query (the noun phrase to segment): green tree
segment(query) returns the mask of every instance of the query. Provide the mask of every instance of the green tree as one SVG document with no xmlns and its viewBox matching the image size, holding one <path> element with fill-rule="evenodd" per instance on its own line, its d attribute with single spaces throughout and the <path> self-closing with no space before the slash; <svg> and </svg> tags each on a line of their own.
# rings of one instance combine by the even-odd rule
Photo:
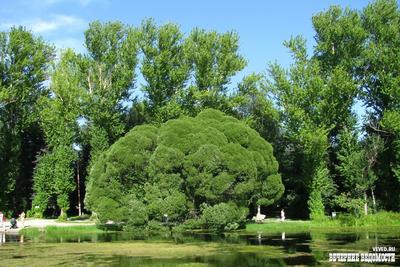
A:
<svg viewBox="0 0 400 267">
<path fill-rule="evenodd" d="M 398 135 L 393 126 L 397 123 L 391 120 L 398 118 L 399 106 L 399 70 L 398 66 L 400 34 L 399 26 L 400 14 L 397 1 L 391 0 L 377 0 L 369 4 L 361 11 L 339 8 L 341 7 L 331 7 L 328 11 L 320 13 L 313 17 L 313 24 L 316 31 L 316 37 L 317 43 L 314 56 L 319 60 L 324 72 L 328 72 L 339 67 L 348 74 L 356 85 L 356 96 L 362 101 L 368 113 L 368 117 L 365 122 L 365 127 L 368 134 L 372 136 L 377 135 L 383 139 L 386 147 L 378 156 L 378 162 L 375 168 L 381 173 L 381 178 L 377 186 L 376 194 L 383 200 L 384 207 L 392 209 L 398 209 L 400 184 L 396 175 L 399 164 L 398 159 Z"/>
<path fill-rule="evenodd" d="M 391 110 L 387 110 L 386 112 L 385 110 L 384 116 L 381 121 L 381 125 L 384 131 L 389 134 L 392 134 L 392 144 L 393 146 L 391 148 L 393 152 L 394 156 L 394 161 L 392 167 L 391 165 L 391 170 L 393 173 L 396 178 L 397 176 L 397 178 L 400 183 L 400 112 Z"/>
<path fill-rule="evenodd" d="M 238 34 L 234 32 L 218 33 L 214 31 L 207 32 L 201 29 L 195 28 L 190 34 L 187 40 L 187 50 L 189 60 L 193 71 L 194 83 L 189 87 L 188 100 L 194 110 L 201 110 L 205 108 L 213 108 L 225 111 L 229 111 L 229 102 L 226 94 L 231 78 L 245 67 L 247 63 L 243 56 L 239 54 L 239 38 Z"/>
<path fill-rule="evenodd" d="M 73 145 L 77 139 L 79 134 L 78 119 L 82 113 L 82 104 L 84 101 L 84 89 L 81 82 L 81 70 L 79 64 L 79 57 L 71 50 L 66 50 L 62 54 L 59 62 L 52 76 L 50 87 L 51 97 L 42 97 L 40 101 L 41 110 L 40 113 L 41 126 L 44 132 L 47 146 L 47 151 L 39 158 L 34 177 L 34 187 L 35 197 L 33 201 L 34 213 L 38 216 L 42 216 L 44 212 L 49 205 L 52 198 L 56 198 L 57 204 L 61 211 L 60 217 L 66 216 L 65 212 L 69 209 L 69 195 L 75 189 L 73 164 L 76 159 L 76 154 L 73 149 Z"/>
<path fill-rule="evenodd" d="M 143 54 L 143 59 L 141 63 L 141 72 L 146 82 L 142 89 L 146 94 L 148 101 L 149 111 L 156 121 L 163 122 L 169 119 L 179 117 L 179 115 L 185 113 L 181 106 L 185 106 L 182 102 L 183 90 L 188 79 L 190 68 L 185 52 L 185 44 L 183 36 L 178 26 L 170 23 L 158 27 L 153 20 L 144 20 L 141 27 L 140 49 Z"/>
<path fill-rule="evenodd" d="M 318 13 L 312 17 L 312 21 L 315 33 L 316 46 L 314 50 L 314 55 L 320 63 L 323 70 L 329 73 L 335 68 L 340 66 L 348 72 L 355 75 L 362 65 L 362 59 L 361 55 L 364 48 L 364 43 L 367 37 L 365 29 L 363 28 L 361 16 L 356 10 L 352 10 L 348 8 L 343 9 L 339 6 L 332 6 L 326 11 Z"/>
<path fill-rule="evenodd" d="M 247 123 L 250 127 L 254 129 L 265 139 L 273 144 L 278 138 L 279 134 L 279 112 L 274 106 L 272 101 L 267 96 L 268 91 L 265 87 L 263 77 L 262 75 L 253 73 L 243 78 L 242 82 L 239 83 L 237 91 L 230 100 L 233 112 L 239 118 Z M 279 149 L 276 145 L 274 148 Z"/>
<path fill-rule="evenodd" d="M 48 94 L 44 84 L 48 77 L 49 69 L 54 56 L 54 49 L 40 38 L 34 36 L 28 31 L 21 27 L 13 27 L 7 32 L 0 32 L 0 158 L 0 209 L 7 212 L 15 212 L 28 208 L 31 194 L 31 178 L 34 166 L 33 162 L 35 155 L 42 145 L 42 134 L 38 126 L 38 113 L 37 102 L 40 97 Z"/>
<path fill-rule="evenodd" d="M 373 135 L 378 135 L 385 140 L 386 148 L 379 156 L 377 169 L 378 167 L 383 178 L 377 186 L 377 194 L 383 201 L 383 205 L 389 209 L 400 209 L 400 196 L 399 198 L 400 185 L 397 174 L 400 163 L 399 158 L 399 142 L 398 133 L 393 126 L 397 123 L 391 120 L 399 117 L 400 105 L 400 94 L 398 89 L 400 85 L 398 62 L 400 58 L 400 51 L 398 48 L 400 44 L 400 11 L 397 1 L 391 0 L 378 0 L 368 5 L 361 14 L 363 26 L 368 35 L 365 44 L 365 48 L 362 54 L 363 64 L 363 68 L 359 71 L 359 76 L 362 83 L 362 98 L 366 104 L 370 111 L 369 119 L 366 124 L 367 130 Z"/>
<path fill-rule="evenodd" d="M 89 29 L 85 31 L 85 45 L 88 51 L 88 55 L 81 57 L 80 63 L 81 69 L 81 81 L 85 90 L 83 117 L 87 120 L 84 126 L 89 140 L 83 141 L 90 146 L 90 157 L 92 161 L 113 142 L 122 135 L 126 131 L 124 122 L 126 114 L 126 106 L 123 101 L 129 101 L 134 85 L 136 76 L 135 71 L 137 60 L 139 34 L 137 30 L 131 27 L 118 22 L 113 22 L 103 23 L 96 21 L 89 24 Z"/>
<path fill-rule="evenodd" d="M 272 98 L 280 111 L 280 116 L 283 135 L 288 149 L 282 153 L 289 153 L 294 155 L 294 160 L 286 161 L 289 166 L 282 166 L 289 176 L 288 181 L 301 179 L 301 182 L 294 182 L 298 193 L 305 190 L 308 194 L 308 204 L 314 204 L 310 207 L 311 217 L 318 217 L 323 211 L 314 209 L 324 207 L 334 188 L 329 169 L 329 148 L 334 144 L 337 133 L 345 126 L 354 124 L 354 115 L 351 110 L 356 93 L 357 86 L 341 66 L 337 66 L 329 72 L 324 71 L 318 57 L 308 57 L 304 38 L 296 37 L 284 43 L 293 53 L 294 63 L 288 71 L 276 64 L 272 64 L 269 69 L 270 79 L 267 85 Z M 297 200 L 304 203 L 307 199 L 301 198 Z M 297 161 L 298 167 L 290 166 Z"/>
<path fill-rule="evenodd" d="M 338 155 L 339 163 L 337 167 L 344 180 L 343 182 L 346 192 L 349 192 L 353 199 L 363 199 L 363 204 L 364 214 L 368 215 L 368 191 L 370 191 L 374 205 L 374 209 L 376 209 L 374 189 L 377 182 L 378 178 L 373 169 L 377 161 L 378 156 L 383 149 L 383 140 L 378 136 L 370 136 L 362 143 L 357 140 L 357 135 L 347 130 L 345 130 L 340 136 L 340 147 Z M 360 209 L 361 207 L 354 208 L 359 215 L 360 210 L 356 210 L 356 208 Z M 342 194 L 347 194 L 343 192 Z"/>
<path fill-rule="evenodd" d="M 196 28 L 188 36 L 184 36 L 177 25 L 170 23 L 158 26 L 152 19 L 144 20 L 140 28 L 140 49 L 142 58 L 140 69 L 146 83 L 141 86 L 146 95 L 142 101 L 136 101 L 130 112 L 129 118 L 139 122 L 150 122 L 155 121 L 159 123 L 184 115 L 190 115 L 194 116 L 206 108 L 214 108 L 232 114 L 232 103 L 227 91 L 231 78 L 246 66 L 246 61 L 238 52 L 239 37 L 235 32 L 218 33 L 214 31 L 207 31 Z"/>
<path fill-rule="evenodd" d="M 258 133 L 236 119 L 226 116 L 219 111 L 207 109 L 194 118 L 185 117 L 162 124 L 158 128 L 149 125 L 137 126 L 113 145 L 96 161 L 90 174 L 90 179 L 85 202 L 97 214 L 102 221 L 110 220 L 129 221 L 129 212 L 125 203 L 142 203 L 146 208 L 147 219 L 140 220 L 144 223 L 148 220 L 160 220 L 162 215 L 166 213 L 174 220 L 184 220 L 187 214 L 194 214 L 204 202 L 209 205 L 231 202 L 238 206 L 247 208 L 251 205 L 270 205 L 279 199 L 284 190 L 278 171 L 278 164 L 273 155 L 272 146 L 260 137 Z"/>
</svg>

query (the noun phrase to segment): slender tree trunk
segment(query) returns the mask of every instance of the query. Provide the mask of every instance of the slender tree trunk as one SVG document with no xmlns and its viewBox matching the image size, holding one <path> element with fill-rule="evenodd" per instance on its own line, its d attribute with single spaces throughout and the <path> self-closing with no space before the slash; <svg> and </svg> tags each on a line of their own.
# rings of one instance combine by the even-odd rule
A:
<svg viewBox="0 0 400 267">
<path fill-rule="evenodd" d="M 80 182 L 79 165 L 79 160 L 78 158 L 77 165 L 77 183 L 78 199 L 78 215 L 80 216 L 82 215 L 81 208 L 81 203 L 80 186 Z"/>
<path fill-rule="evenodd" d="M 374 192 L 373 188 L 371 188 L 371 192 L 373 203 L 374 214 L 375 212 L 376 214 L 376 202 L 374 194 Z"/>
<path fill-rule="evenodd" d="M 364 195 L 364 214 L 367 215 L 368 215 L 368 207 L 367 198 L 367 194 L 365 190 Z"/>
</svg>

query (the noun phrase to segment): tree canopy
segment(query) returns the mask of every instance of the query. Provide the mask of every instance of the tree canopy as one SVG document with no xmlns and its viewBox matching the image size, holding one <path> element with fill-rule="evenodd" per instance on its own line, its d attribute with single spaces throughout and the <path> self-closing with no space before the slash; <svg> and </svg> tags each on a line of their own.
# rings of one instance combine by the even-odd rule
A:
<svg viewBox="0 0 400 267">
<path fill-rule="evenodd" d="M 267 71 L 247 75 L 236 84 L 231 83 L 246 66 L 247 60 L 241 53 L 239 35 L 234 31 L 221 32 L 196 28 L 186 33 L 175 23 L 159 25 L 149 18 L 136 26 L 117 22 L 91 22 L 84 34 L 86 52 L 81 53 L 68 49 L 61 51 L 55 60 L 55 47 L 22 27 L 14 27 L 0 33 L 0 209 L 11 216 L 29 208 L 35 216 L 74 214 L 78 195 L 87 193 L 85 212 L 96 211 L 101 219 L 132 220 L 131 224 L 143 224 L 165 212 L 178 221 L 201 214 L 205 215 L 204 225 L 216 224 L 220 228 L 228 227 L 226 220 L 241 218 L 256 205 L 276 204 L 271 209 L 285 208 L 288 217 L 322 219 L 332 211 L 344 211 L 359 215 L 381 210 L 400 211 L 400 67 L 400 10 L 396 0 L 376 0 L 359 10 L 334 6 L 314 15 L 311 19 L 315 34 L 315 46 L 310 49 L 305 38 L 300 35 L 283 42 L 293 57 L 293 63 L 286 68 L 277 62 L 267 65 Z"/>
<path fill-rule="evenodd" d="M 131 213 L 140 210 L 144 217 L 141 222 L 153 219 L 159 220 L 164 213 L 174 220 L 183 220 L 196 213 L 202 204 L 212 205 L 231 202 L 240 207 L 247 207 L 251 204 L 270 205 L 279 199 L 284 190 L 278 170 L 278 163 L 273 154 L 272 146 L 255 131 L 240 121 L 217 110 L 206 109 L 193 118 L 184 117 L 166 122 L 158 127 L 147 125 L 135 127 L 100 156 L 91 169 L 86 197 L 86 205 L 96 213 L 100 220 L 128 221 L 132 217 Z"/>
</svg>

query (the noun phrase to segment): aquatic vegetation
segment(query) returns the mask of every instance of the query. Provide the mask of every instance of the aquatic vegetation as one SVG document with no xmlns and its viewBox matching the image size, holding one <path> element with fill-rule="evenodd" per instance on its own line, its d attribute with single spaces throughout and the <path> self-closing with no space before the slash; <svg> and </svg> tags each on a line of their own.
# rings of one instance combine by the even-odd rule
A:
<svg viewBox="0 0 400 267">
<path fill-rule="evenodd" d="M 316 231 L 280 233 L 261 233 L 251 234 L 243 232 L 238 232 L 225 234 L 207 233 L 198 233 L 164 236 L 146 237 L 142 240 L 135 240 L 135 236 L 125 232 L 89 234 L 88 239 L 78 236 L 69 239 L 63 238 L 47 241 L 48 234 L 42 233 L 45 239 L 32 239 L 25 235 L 24 244 L 20 240 L 21 236 L 14 236 L 10 243 L 0 247 L 0 261 L 3 266 L 54 266 L 58 265 L 71 266 L 194 266 L 242 266 L 255 267 L 266 266 L 307 265 L 328 264 L 328 253 L 334 251 L 370 251 L 373 246 L 380 245 L 388 245 L 395 246 L 400 236 L 399 229 L 395 230 L 379 232 L 366 230 L 358 232 L 337 232 L 327 233 Z"/>
</svg>

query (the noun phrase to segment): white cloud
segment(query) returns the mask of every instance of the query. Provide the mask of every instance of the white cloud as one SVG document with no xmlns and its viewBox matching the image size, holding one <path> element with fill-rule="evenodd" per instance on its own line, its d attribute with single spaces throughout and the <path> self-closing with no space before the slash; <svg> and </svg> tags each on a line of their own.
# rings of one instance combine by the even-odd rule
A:
<svg viewBox="0 0 400 267">
<path fill-rule="evenodd" d="M 48 19 L 38 18 L 34 18 L 21 21 L 10 22 L 6 22 L 0 23 L 0 30 L 7 30 L 14 26 L 23 26 L 30 30 L 34 33 L 39 34 L 50 34 L 54 32 L 62 30 L 70 32 L 75 31 L 80 31 L 84 30 L 87 26 L 87 22 L 79 17 L 74 16 L 62 15 L 59 14 L 55 15 L 51 15 Z"/>
<path fill-rule="evenodd" d="M 39 19 L 33 20 L 27 23 L 21 23 L 31 29 L 35 33 L 43 34 L 44 33 L 48 33 L 62 29 L 77 30 L 85 28 L 87 23 L 82 19 L 74 16 L 60 15 L 53 15 L 50 19 L 44 20 L 46 19 Z"/>
</svg>

